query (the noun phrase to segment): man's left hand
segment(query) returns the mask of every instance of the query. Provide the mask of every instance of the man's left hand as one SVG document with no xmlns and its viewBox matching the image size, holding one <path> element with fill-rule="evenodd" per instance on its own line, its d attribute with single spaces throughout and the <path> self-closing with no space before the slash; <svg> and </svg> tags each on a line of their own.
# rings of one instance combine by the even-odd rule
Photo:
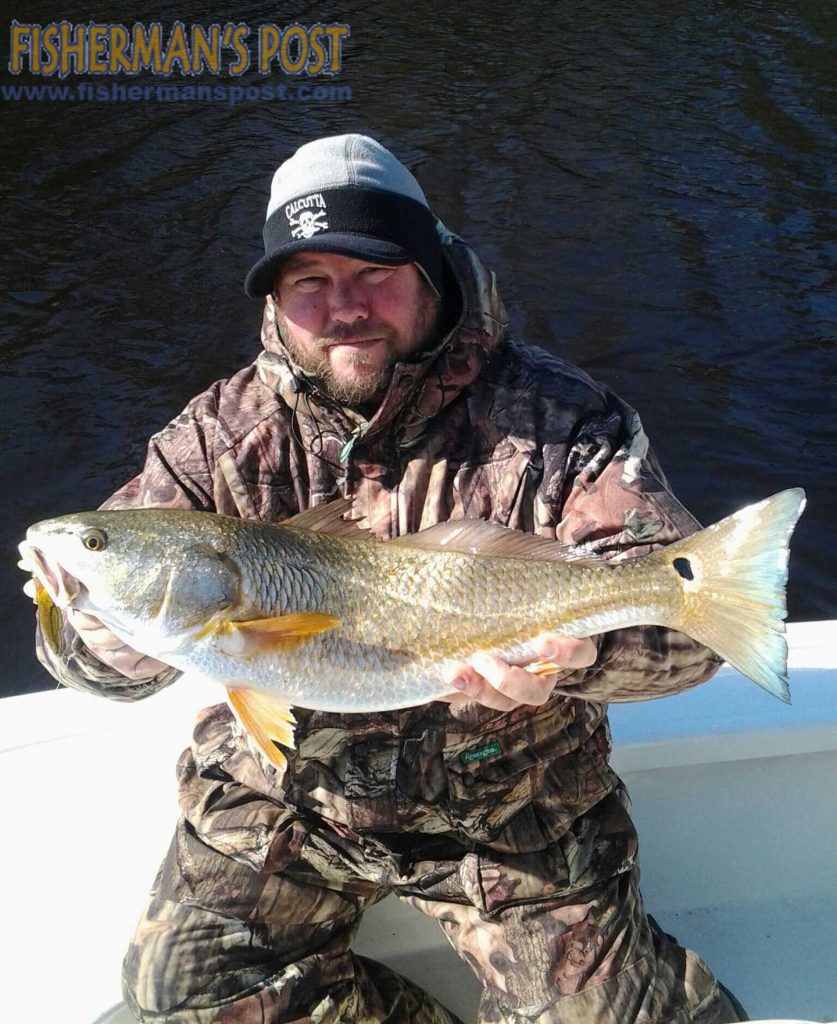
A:
<svg viewBox="0 0 837 1024">
<path fill-rule="evenodd" d="M 539 637 L 537 661 L 549 661 L 561 666 L 561 670 L 545 675 L 530 673 L 524 665 L 508 663 L 493 655 L 483 652 L 473 655 L 468 662 L 452 666 L 446 674 L 445 680 L 455 692 L 439 699 L 451 703 L 474 701 L 492 709 L 506 711 L 525 705 L 541 705 L 548 700 L 554 687 L 565 671 L 572 671 L 593 665 L 598 655 L 597 643 L 591 638 L 577 639 L 550 635 Z"/>
</svg>

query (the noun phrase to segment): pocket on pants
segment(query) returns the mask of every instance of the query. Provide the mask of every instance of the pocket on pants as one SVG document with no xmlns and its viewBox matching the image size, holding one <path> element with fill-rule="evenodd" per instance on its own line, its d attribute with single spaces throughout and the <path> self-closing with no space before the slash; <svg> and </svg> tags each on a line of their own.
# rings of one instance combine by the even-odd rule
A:
<svg viewBox="0 0 837 1024">
<path fill-rule="evenodd" d="M 533 788 L 531 772 L 536 761 L 528 751 L 518 751 L 507 754 L 489 754 L 480 759 L 467 761 L 467 750 L 455 748 L 444 751 L 448 785 L 448 809 L 454 824 L 472 839 L 481 843 L 489 843 L 496 839 L 512 820 L 525 809 L 531 809 Z M 489 749 L 500 744 L 486 743 L 484 748 Z M 468 747 L 475 747 L 472 741 Z"/>
<path fill-rule="evenodd" d="M 585 892 L 595 892 L 615 879 L 632 871 L 636 863 L 637 837 L 632 821 L 617 793 L 610 793 L 589 812 L 575 820 L 559 839 L 537 850 L 507 852 L 494 847 L 477 852 L 479 887 L 485 913 L 495 914 L 514 904 L 582 898 Z"/>
</svg>

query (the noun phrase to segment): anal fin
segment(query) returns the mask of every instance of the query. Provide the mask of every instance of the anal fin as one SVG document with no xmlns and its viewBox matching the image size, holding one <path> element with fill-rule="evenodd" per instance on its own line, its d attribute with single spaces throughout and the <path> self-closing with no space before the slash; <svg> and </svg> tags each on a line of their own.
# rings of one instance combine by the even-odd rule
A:
<svg viewBox="0 0 837 1024">
<path fill-rule="evenodd" d="M 285 771 L 287 760 L 284 753 L 274 745 L 278 743 L 290 749 L 294 748 L 294 728 L 296 721 L 288 704 L 276 697 L 253 688 L 239 688 L 227 687 L 227 699 L 236 717 L 256 746 L 270 763 L 280 771 Z"/>
</svg>

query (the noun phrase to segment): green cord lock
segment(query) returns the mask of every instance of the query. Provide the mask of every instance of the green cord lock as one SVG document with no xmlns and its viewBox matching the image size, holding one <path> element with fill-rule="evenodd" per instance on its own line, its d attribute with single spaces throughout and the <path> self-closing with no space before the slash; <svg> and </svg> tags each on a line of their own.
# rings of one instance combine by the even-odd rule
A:
<svg viewBox="0 0 837 1024">
<path fill-rule="evenodd" d="M 354 446 L 360 438 L 365 430 L 365 426 L 361 425 L 351 435 L 344 445 L 339 454 L 338 461 L 341 466 L 345 466 L 348 460 Z"/>
</svg>

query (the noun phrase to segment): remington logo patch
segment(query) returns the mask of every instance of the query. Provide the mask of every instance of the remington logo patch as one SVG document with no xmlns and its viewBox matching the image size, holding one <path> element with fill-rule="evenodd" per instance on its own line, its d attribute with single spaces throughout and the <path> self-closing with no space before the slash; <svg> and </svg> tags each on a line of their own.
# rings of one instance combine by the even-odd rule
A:
<svg viewBox="0 0 837 1024">
<path fill-rule="evenodd" d="M 462 752 L 459 756 L 461 762 L 466 764 L 484 759 L 487 757 L 501 753 L 501 748 L 499 742 L 495 741 L 481 747 L 468 751 Z"/>
</svg>

